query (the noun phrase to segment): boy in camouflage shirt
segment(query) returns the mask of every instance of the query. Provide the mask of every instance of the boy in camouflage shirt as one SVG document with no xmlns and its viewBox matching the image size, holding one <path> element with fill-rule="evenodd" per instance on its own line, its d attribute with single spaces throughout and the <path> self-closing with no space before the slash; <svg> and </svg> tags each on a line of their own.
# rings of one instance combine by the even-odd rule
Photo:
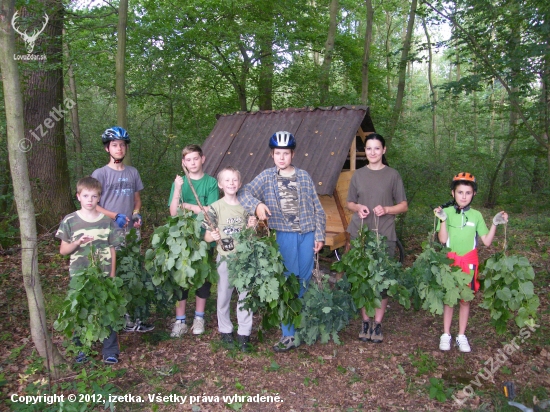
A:
<svg viewBox="0 0 550 412">
<path fill-rule="evenodd" d="M 86 177 L 79 180 L 77 184 L 77 197 L 81 205 L 81 209 L 66 216 L 61 223 L 55 237 L 61 239 L 60 254 L 65 255 L 71 255 L 70 260 L 69 272 L 70 276 L 82 269 L 86 268 L 90 265 L 89 256 L 92 250 L 98 255 L 101 269 L 111 277 L 115 277 L 116 267 L 116 256 L 115 247 L 120 244 L 114 221 L 97 210 L 102 188 L 99 181 L 91 177 Z M 113 364 L 118 363 L 119 347 L 116 334 L 113 330 L 109 337 L 103 341 L 103 359 L 106 364 Z M 85 354 L 80 352 L 76 359 L 77 364 L 87 361 Z M 78 345 L 78 338 L 74 339 Z"/>
</svg>

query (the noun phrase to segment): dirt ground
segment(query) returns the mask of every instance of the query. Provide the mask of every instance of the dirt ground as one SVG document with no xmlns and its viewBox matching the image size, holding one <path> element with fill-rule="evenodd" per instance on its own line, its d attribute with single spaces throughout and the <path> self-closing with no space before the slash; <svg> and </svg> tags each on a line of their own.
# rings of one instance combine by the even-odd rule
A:
<svg viewBox="0 0 550 412">
<path fill-rule="evenodd" d="M 357 338 L 361 323 L 358 316 L 340 335 L 343 345 L 317 343 L 311 346 L 303 345 L 289 353 L 277 354 L 270 349 L 279 337 L 279 331 L 271 330 L 260 343 L 255 329 L 252 336 L 255 349 L 252 354 L 243 354 L 235 349 L 229 350 L 220 345 L 215 310 L 215 296 L 209 299 L 206 316 L 206 333 L 199 336 L 188 334 L 178 340 L 169 337 L 172 316 L 153 316 L 150 320 L 157 328 L 148 334 L 120 333 L 121 363 L 112 367 L 114 377 L 108 378 L 114 386 L 112 393 L 122 397 L 115 410 L 183 410 L 206 411 L 229 410 L 260 411 L 352 411 L 395 411 L 514 410 L 505 405 L 500 388 L 503 381 L 514 381 L 521 400 L 532 405 L 534 395 L 539 397 L 550 394 L 549 262 L 548 253 L 550 243 L 547 235 L 542 235 L 535 245 L 524 250 L 539 276 L 535 283 L 541 302 L 538 325 L 529 335 L 511 323 L 508 335 L 498 336 L 489 322 L 488 311 L 478 307 L 480 296 L 472 303 L 471 316 L 467 332 L 473 351 L 463 355 L 455 348 L 445 353 L 437 350 L 443 320 L 423 311 L 405 310 L 391 299 L 383 325 L 384 343 L 361 343 Z M 0 388 L 4 399 L 29 393 L 28 384 L 47 378 L 43 370 L 35 372 L 36 359 L 30 334 L 27 302 L 20 272 L 20 254 L 0 253 L 0 343 Z M 68 262 L 58 255 L 58 243 L 49 235 L 40 242 L 40 272 L 44 293 L 48 301 L 54 295 L 64 296 L 68 282 Z M 67 390 L 57 390 L 57 394 L 78 393 L 72 381 L 82 380 L 81 367 L 89 372 L 109 369 L 101 363 L 90 362 L 84 366 L 71 367 L 63 381 Z M 407 254 L 406 265 L 410 265 L 421 247 L 412 240 L 405 239 Z M 437 392 L 429 378 L 437 378 L 447 399 L 444 403 L 430 397 L 430 390 Z M 516 337 L 519 348 L 499 363 L 503 348 Z M 493 364 L 493 373 L 477 378 L 477 384 L 471 384 L 480 370 Z M 482 259 L 490 256 L 497 249 L 483 248 Z M 54 332 L 54 340 L 62 350 L 63 337 Z M 174 403 L 175 395 L 187 398 L 182 404 Z M 191 319 L 194 306 L 191 301 L 186 312 Z M 50 329 L 57 313 L 48 313 Z M 16 408 L 6 400 L 0 409 Z M 151 402 L 149 396 L 166 397 Z"/>
</svg>

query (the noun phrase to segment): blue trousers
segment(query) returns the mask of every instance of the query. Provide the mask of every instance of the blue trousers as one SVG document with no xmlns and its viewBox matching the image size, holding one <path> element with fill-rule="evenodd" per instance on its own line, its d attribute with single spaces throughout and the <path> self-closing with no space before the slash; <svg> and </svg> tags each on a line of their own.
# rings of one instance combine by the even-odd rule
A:
<svg viewBox="0 0 550 412">
<path fill-rule="evenodd" d="M 314 232 L 311 232 L 303 234 L 295 232 L 276 232 L 276 238 L 286 269 L 285 276 L 289 276 L 292 273 L 296 275 L 300 283 L 300 289 L 298 298 L 302 298 L 306 291 L 311 277 L 314 265 Z M 294 336 L 295 330 L 294 325 L 288 325 L 282 324 L 282 330 L 283 336 Z"/>
</svg>

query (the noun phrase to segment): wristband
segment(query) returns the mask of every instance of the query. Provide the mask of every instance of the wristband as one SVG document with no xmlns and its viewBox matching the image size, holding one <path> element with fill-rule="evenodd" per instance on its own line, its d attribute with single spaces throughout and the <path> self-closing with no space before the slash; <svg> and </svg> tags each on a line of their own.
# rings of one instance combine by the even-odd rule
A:
<svg viewBox="0 0 550 412">
<path fill-rule="evenodd" d="M 140 210 L 138 209 L 134 209 L 132 214 L 134 215 L 135 214 L 139 214 Z"/>
</svg>

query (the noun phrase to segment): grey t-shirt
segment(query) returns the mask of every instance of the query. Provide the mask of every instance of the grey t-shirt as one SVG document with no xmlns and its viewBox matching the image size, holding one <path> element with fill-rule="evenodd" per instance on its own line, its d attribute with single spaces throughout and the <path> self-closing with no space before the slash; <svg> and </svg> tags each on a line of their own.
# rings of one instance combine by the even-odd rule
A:
<svg viewBox="0 0 550 412">
<path fill-rule="evenodd" d="M 131 166 L 125 166 L 123 170 L 115 170 L 107 166 L 94 170 L 91 176 L 97 179 L 102 185 L 102 193 L 99 204 L 108 211 L 125 214 L 127 217 L 131 218 L 134 207 L 134 193 L 141 191 L 144 187 L 137 169 Z"/>
<path fill-rule="evenodd" d="M 367 206 L 370 213 L 363 222 L 371 230 L 376 229 L 375 217 L 373 210 L 377 205 L 388 206 L 392 206 L 407 200 L 402 180 L 398 172 L 394 169 L 387 166 L 379 170 L 371 170 L 366 166 L 357 170 L 352 177 L 349 188 L 347 201 Z M 387 237 L 388 241 L 396 241 L 397 237 L 395 231 L 395 215 L 387 214 L 378 218 L 378 229 L 380 234 Z M 350 234 L 352 239 L 356 237 L 361 224 L 361 219 L 355 212 L 347 230 Z"/>
</svg>

